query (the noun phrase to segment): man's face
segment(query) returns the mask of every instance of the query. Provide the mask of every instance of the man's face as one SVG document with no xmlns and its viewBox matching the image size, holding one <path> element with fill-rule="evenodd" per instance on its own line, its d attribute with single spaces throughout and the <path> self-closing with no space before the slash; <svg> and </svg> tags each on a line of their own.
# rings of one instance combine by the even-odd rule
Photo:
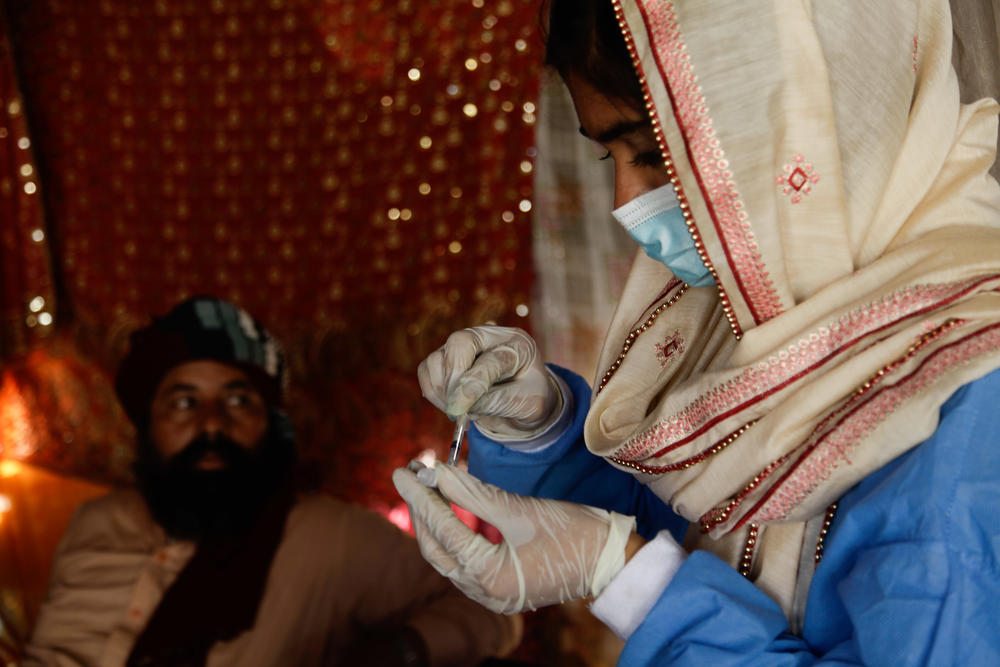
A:
<svg viewBox="0 0 1000 667">
<path fill-rule="evenodd" d="M 268 412 L 266 402 L 241 369 L 207 359 L 182 363 L 171 370 L 160 383 L 152 401 L 150 416 L 150 434 L 152 443 L 163 459 L 168 459 L 182 451 L 200 435 L 211 439 L 221 435 L 247 450 L 255 450 L 268 429 Z M 215 470 L 226 467 L 226 462 L 214 452 L 208 451 L 195 462 L 195 468 L 202 470 Z"/>
<path fill-rule="evenodd" d="M 295 458 L 293 441 L 278 428 L 271 428 L 269 407 L 246 373 L 234 366 L 205 360 L 183 363 L 172 369 L 161 382 L 151 402 L 149 428 L 140 437 L 135 467 L 136 481 L 155 519 L 173 536 L 196 539 L 234 535 L 250 527 L 260 509 L 290 470 Z"/>
</svg>

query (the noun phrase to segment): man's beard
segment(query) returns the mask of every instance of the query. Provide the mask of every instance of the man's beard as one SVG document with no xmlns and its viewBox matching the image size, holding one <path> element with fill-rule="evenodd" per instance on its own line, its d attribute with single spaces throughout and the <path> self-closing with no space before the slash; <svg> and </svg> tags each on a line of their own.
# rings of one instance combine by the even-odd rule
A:
<svg viewBox="0 0 1000 667">
<path fill-rule="evenodd" d="M 183 450 L 164 460 L 147 436 L 140 440 L 134 469 L 137 486 L 147 502 L 153 516 L 171 537 L 196 540 L 231 537 L 245 533 L 265 504 L 286 479 L 295 460 L 294 446 L 291 440 L 271 428 L 253 450 L 241 446 L 220 433 L 210 438 L 206 433 L 196 437 Z M 214 453 L 224 464 L 223 468 L 209 470 L 199 469 L 196 464 L 209 452 Z"/>
</svg>

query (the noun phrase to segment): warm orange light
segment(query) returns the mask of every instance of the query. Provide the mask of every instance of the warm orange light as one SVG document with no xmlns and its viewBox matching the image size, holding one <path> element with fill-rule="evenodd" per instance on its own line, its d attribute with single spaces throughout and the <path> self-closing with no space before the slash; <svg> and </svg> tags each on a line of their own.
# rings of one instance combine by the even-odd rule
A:
<svg viewBox="0 0 1000 667">
<path fill-rule="evenodd" d="M 18 459 L 23 459 L 35 452 L 37 446 L 31 413 L 22 396 L 17 382 L 10 373 L 5 373 L 0 376 L 0 455 L 12 456 Z"/>
<path fill-rule="evenodd" d="M 22 472 L 23 470 L 23 465 L 17 461 L 11 460 L 0 461 L 0 478 L 12 477 Z"/>
<path fill-rule="evenodd" d="M 4 494 L 0 494 L 0 515 L 10 511 L 12 504 L 10 498 Z"/>
</svg>

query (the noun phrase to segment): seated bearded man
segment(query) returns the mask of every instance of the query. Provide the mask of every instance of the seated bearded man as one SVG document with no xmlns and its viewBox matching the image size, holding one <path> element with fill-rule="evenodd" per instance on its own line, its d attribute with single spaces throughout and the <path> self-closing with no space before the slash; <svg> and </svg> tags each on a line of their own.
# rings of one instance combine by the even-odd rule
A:
<svg viewBox="0 0 1000 667">
<path fill-rule="evenodd" d="M 56 552 L 49 591 L 27 652 L 26 665 L 466 665 L 509 651 L 519 640 L 519 619 L 497 615 L 470 601 L 422 560 L 415 542 L 377 514 L 320 495 L 297 493 L 292 474 L 296 453 L 290 422 L 282 410 L 285 364 L 276 341 L 249 314 L 225 301 L 201 296 L 184 302 L 132 335 L 130 351 L 120 366 L 115 386 L 120 400 L 137 429 L 136 485 L 84 504 L 76 513 Z"/>
</svg>

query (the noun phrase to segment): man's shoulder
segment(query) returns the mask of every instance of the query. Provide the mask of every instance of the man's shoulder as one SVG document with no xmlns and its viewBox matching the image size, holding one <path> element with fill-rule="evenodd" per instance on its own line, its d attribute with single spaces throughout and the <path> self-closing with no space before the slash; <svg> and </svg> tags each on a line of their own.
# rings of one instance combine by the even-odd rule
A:
<svg viewBox="0 0 1000 667">
<path fill-rule="evenodd" d="M 73 516 L 64 536 L 63 549 L 87 548 L 92 549 L 117 549 L 123 547 L 151 549 L 156 541 L 162 538 L 161 531 L 149 513 L 144 498 L 133 488 L 122 488 L 82 503 Z"/>
<path fill-rule="evenodd" d="M 103 495 L 84 501 L 80 506 L 81 510 L 108 512 L 131 507 L 137 504 L 144 504 L 141 494 L 135 488 L 129 487 L 120 487 L 113 490 Z"/>
</svg>

